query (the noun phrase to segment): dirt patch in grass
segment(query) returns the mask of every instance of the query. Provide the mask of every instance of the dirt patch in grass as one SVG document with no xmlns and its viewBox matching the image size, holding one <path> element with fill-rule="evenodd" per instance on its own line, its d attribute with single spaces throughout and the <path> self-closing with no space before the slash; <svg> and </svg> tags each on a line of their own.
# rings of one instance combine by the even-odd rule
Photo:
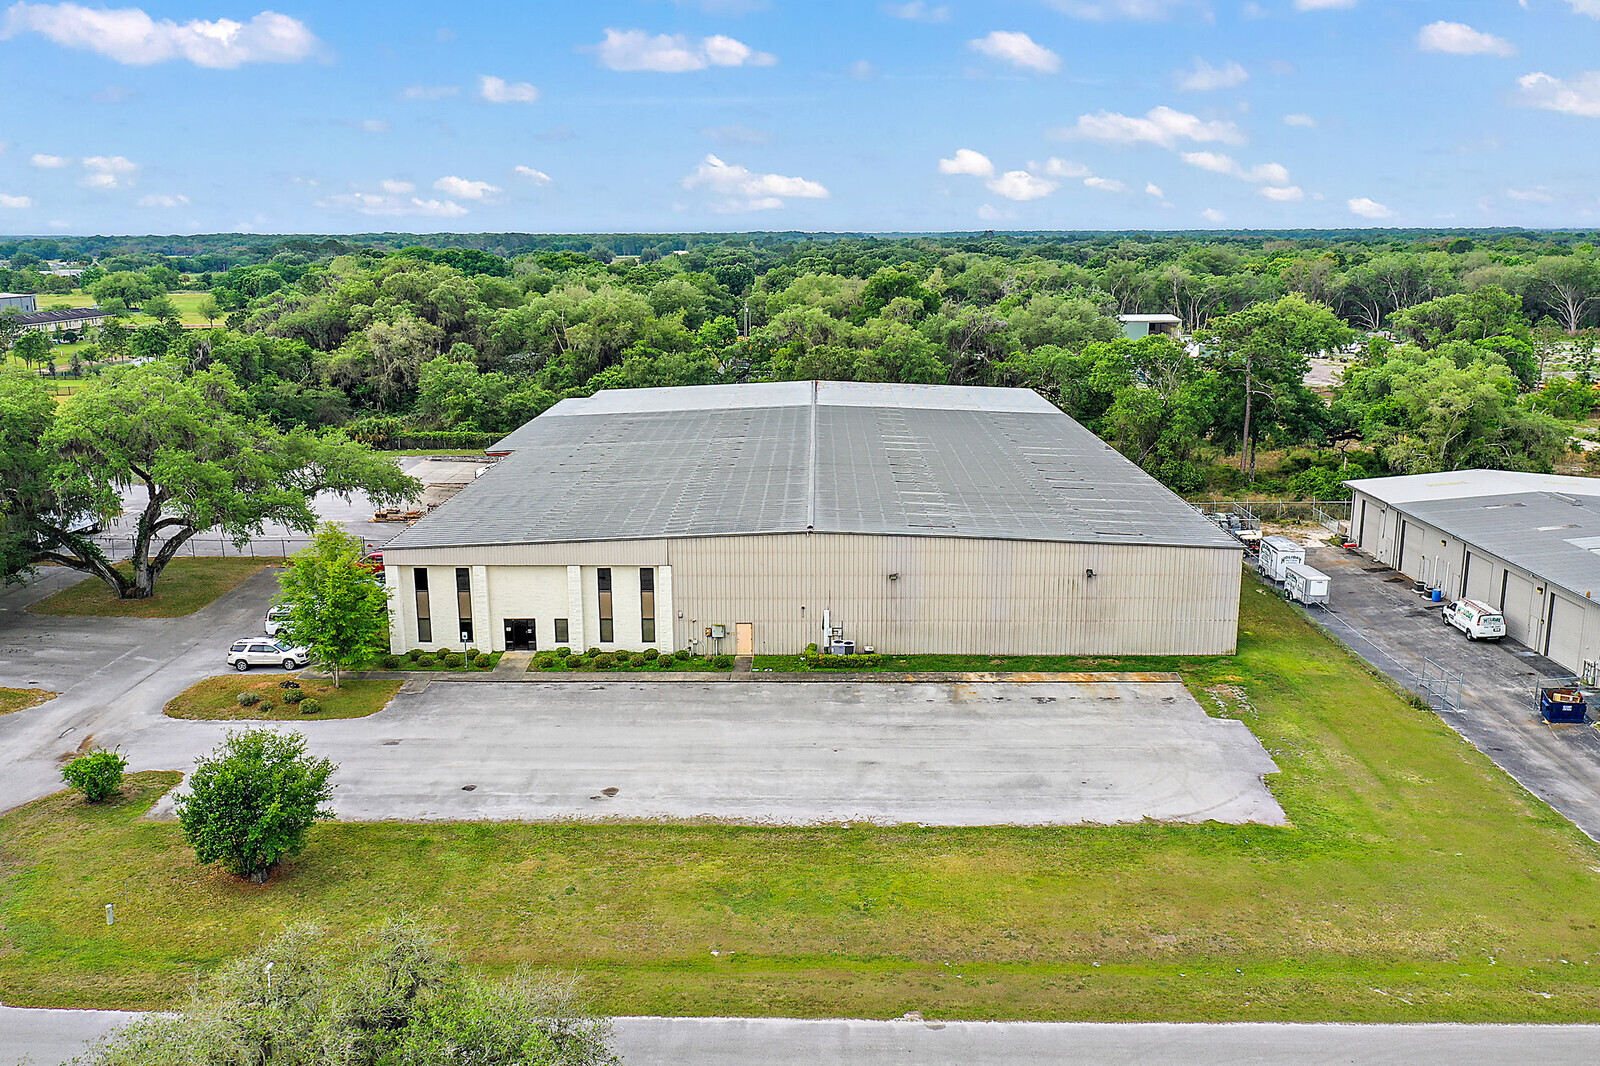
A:
<svg viewBox="0 0 1600 1066">
<path fill-rule="evenodd" d="M 282 566 L 283 560 L 263 557 L 251 558 L 194 557 L 174 559 L 157 579 L 154 595 L 146 600 L 120 600 L 97 578 L 87 578 L 27 608 L 34 614 L 61 616 L 91 616 L 145 618 L 172 618 L 194 613 L 232 590 L 250 576 L 269 566 Z M 131 567 L 124 563 L 118 568 L 131 576 Z"/>
<path fill-rule="evenodd" d="M 603 1011 L 634 1014 L 893 1018 L 914 1009 L 931 1018 L 1139 1021 L 1600 1022 L 1600 848 L 1507 777 L 1429 712 L 1406 701 L 1282 602 L 1247 581 L 1237 656 L 1169 661 L 1211 713 L 1245 721 L 1282 769 L 1268 780 L 1292 827 L 1153 824 L 1046 828 L 760 827 L 694 824 L 328 823 L 314 828 L 308 848 L 259 889 L 195 864 L 176 826 L 140 817 L 174 779 L 134 774 L 141 797 L 101 811 L 57 795 L 0 816 L 0 985 L 13 1005 L 143 1008 L 180 1004 L 193 977 L 300 918 L 347 932 L 402 909 L 443 922 L 471 965 L 502 974 L 523 965 L 581 972 Z M 1106 660 L 1106 669 L 1149 669 L 1152 661 Z M 117 926 L 103 926 L 103 903 L 119 902 Z"/>
<path fill-rule="evenodd" d="M 215 720 L 315 720 L 365 717 L 382 710 L 398 692 L 401 681 L 347 680 L 336 690 L 331 681 L 299 680 L 300 691 L 319 702 L 322 709 L 314 714 L 305 714 L 298 705 L 287 702 L 283 675 L 257 676 L 235 674 L 208 678 L 190 687 L 166 704 L 165 714 L 172 718 Z M 242 706 L 237 699 L 241 692 L 253 693 L 259 701 L 251 706 Z"/>
<path fill-rule="evenodd" d="M 46 690 L 30 688 L 25 689 L 7 688 L 0 688 L 0 716 L 37 706 L 53 698 L 58 694 Z"/>
</svg>

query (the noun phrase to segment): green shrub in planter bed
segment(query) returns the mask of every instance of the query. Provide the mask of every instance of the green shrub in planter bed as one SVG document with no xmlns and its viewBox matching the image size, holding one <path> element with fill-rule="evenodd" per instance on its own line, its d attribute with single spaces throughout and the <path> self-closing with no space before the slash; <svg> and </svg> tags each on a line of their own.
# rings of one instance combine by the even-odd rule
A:
<svg viewBox="0 0 1600 1066">
<path fill-rule="evenodd" d="M 413 662 L 417 661 L 426 653 L 421 649 L 412 649 L 406 653 L 408 658 Z"/>
<path fill-rule="evenodd" d="M 479 652 L 473 659 L 473 665 L 480 669 L 488 669 L 493 663 L 492 656 L 488 653 Z"/>
<path fill-rule="evenodd" d="M 380 667 L 386 670 L 395 670 L 400 668 L 403 662 L 402 657 L 391 654 L 382 657 L 379 661 Z"/>
<path fill-rule="evenodd" d="M 459 668 L 462 664 L 462 658 L 460 654 L 455 652 L 445 652 L 440 658 L 439 662 L 441 666 L 447 669 L 454 669 Z"/>
<path fill-rule="evenodd" d="M 479 649 L 475 648 L 467 648 L 464 654 L 465 661 L 470 662 L 474 661 L 480 653 Z"/>
<path fill-rule="evenodd" d="M 717 669 L 731 669 L 734 663 L 734 656 L 723 654 L 717 655 L 712 659 L 712 665 Z"/>
<path fill-rule="evenodd" d="M 571 648 L 563 646 L 555 649 L 554 653 L 557 658 L 566 658 L 572 654 Z"/>
<path fill-rule="evenodd" d="M 435 664 L 435 656 L 426 653 L 412 660 L 419 667 L 427 669 L 431 669 Z"/>
<path fill-rule="evenodd" d="M 842 670 L 870 668 L 881 664 L 883 656 L 879 654 L 835 655 L 820 655 L 806 654 L 805 659 L 806 665 L 812 669 L 831 669 Z"/>
<path fill-rule="evenodd" d="M 617 660 L 616 656 L 610 653 L 601 653 L 592 658 L 592 663 L 595 669 L 600 670 L 610 669 L 617 664 Z"/>
<path fill-rule="evenodd" d="M 292 705 L 300 703 L 307 698 L 307 694 L 300 688 L 293 688 L 285 691 L 283 697 L 285 702 Z"/>
<path fill-rule="evenodd" d="M 674 658 L 680 661 L 687 661 L 693 658 L 693 653 L 688 649 L 680 649 L 673 653 Z"/>
<path fill-rule="evenodd" d="M 556 657 L 551 653 L 547 652 L 542 652 L 535 655 L 532 660 L 532 664 L 537 668 L 543 669 L 548 668 L 554 665 L 556 661 Z"/>
<path fill-rule="evenodd" d="M 602 650 L 597 647 L 591 647 L 584 653 L 587 657 L 592 659 L 602 654 Z"/>
<path fill-rule="evenodd" d="M 274 705 L 271 701 L 262 700 L 258 706 L 259 711 L 264 714 L 270 713 L 273 709 Z"/>
<path fill-rule="evenodd" d="M 322 709 L 319 701 L 313 698 L 307 698 L 299 702 L 299 711 L 304 715 L 311 715 L 319 713 Z"/>
<path fill-rule="evenodd" d="M 615 660 L 618 665 L 627 665 L 633 660 L 633 653 L 625 650 L 619 650 L 612 653 Z"/>
<path fill-rule="evenodd" d="M 260 697 L 257 693 L 249 691 L 241 691 L 236 696 L 236 701 L 239 706 L 244 707 L 252 707 L 260 701 Z"/>
<path fill-rule="evenodd" d="M 672 670 L 673 664 L 677 661 L 671 654 L 657 658 L 652 664 L 654 668 L 662 670 Z"/>
<path fill-rule="evenodd" d="M 645 662 L 653 662 L 660 656 L 660 652 L 654 648 L 649 648 L 642 652 L 641 657 Z"/>
</svg>

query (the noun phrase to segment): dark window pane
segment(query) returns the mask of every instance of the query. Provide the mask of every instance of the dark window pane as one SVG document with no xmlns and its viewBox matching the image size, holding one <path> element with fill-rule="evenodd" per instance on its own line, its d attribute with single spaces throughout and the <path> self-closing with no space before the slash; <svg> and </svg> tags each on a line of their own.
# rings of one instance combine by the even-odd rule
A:
<svg viewBox="0 0 1600 1066">
<path fill-rule="evenodd" d="M 640 573 L 640 584 L 641 592 L 654 592 L 654 579 L 655 573 L 654 568 L 641 568 Z"/>
<path fill-rule="evenodd" d="M 569 630 L 568 619 L 562 618 L 557 618 L 554 623 L 555 629 L 555 640 L 558 645 L 566 645 L 569 640 Z"/>
<path fill-rule="evenodd" d="M 600 635 L 599 639 L 601 643 L 608 643 L 614 641 L 614 633 L 613 620 L 609 618 L 602 618 L 600 621 Z"/>
<path fill-rule="evenodd" d="M 455 571 L 456 589 L 458 593 L 470 592 L 470 568 L 457 567 Z"/>
<path fill-rule="evenodd" d="M 652 618 L 646 618 L 642 620 L 641 631 L 641 635 L 643 643 L 654 643 L 656 639 L 655 626 L 655 620 Z"/>
</svg>

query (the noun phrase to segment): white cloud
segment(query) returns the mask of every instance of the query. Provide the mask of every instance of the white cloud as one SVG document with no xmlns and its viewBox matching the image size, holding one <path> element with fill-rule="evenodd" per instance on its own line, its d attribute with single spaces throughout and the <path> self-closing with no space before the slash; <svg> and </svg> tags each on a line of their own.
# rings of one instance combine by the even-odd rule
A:
<svg viewBox="0 0 1600 1066">
<path fill-rule="evenodd" d="M 459 217 L 468 213 L 468 209 L 450 200 L 424 199 L 385 192 L 381 194 L 357 191 L 347 194 L 338 194 L 316 202 L 316 206 L 323 209 L 349 211 L 368 216 L 387 217 L 401 216 L 447 218 Z"/>
<path fill-rule="evenodd" d="M 604 40 L 594 49 L 601 65 L 613 71 L 679 73 L 706 69 L 710 67 L 770 66 L 777 62 L 775 55 L 754 50 L 734 38 L 718 35 L 703 38 L 697 43 L 691 42 L 684 34 L 651 36 L 641 29 L 621 30 L 606 28 Z"/>
<path fill-rule="evenodd" d="M 1346 9 L 1355 7 L 1359 0 L 1295 0 L 1295 8 L 1300 11 L 1332 9 Z"/>
<path fill-rule="evenodd" d="M 401 93 L 401 99 L 408 101 L 433 101 L 458 96 L 461 90 L 459 86 L 446 85 L 442 86 L 420 85 L 407 86 Z"/>
<path fill-rule="evenodd" d="M 1005 173 L 986 183 L 987 188 L 998 195 L 1014 201 L 1031 201 L 1048 196 L 1058 188 L 1058 183 L 1040 178 L 1026 171 L 1018 170 Z"/>
<path fill-rule="evenodd" d="M 1308 114 L 1302 113 L 1292 113 L 1284 115 L 1282 120 L 1284 124 L 1293 127 L 1316 128 L 1318 124 L 1316 119 Z"/>
<path fill-rule="evenodd" d="M 470 180 L 455 176 L 446 176 L 434 181 L 433 188 L 450 196 L 462 199 L 482 201 L 501 192 L 501 188 L 485 181 Z"/>
<path fill-rule="evenodd" d="M 551 176 L 530 166 L 522 165 L 516 165 L 513 172 L 519 177 L 530 180 L 539 185 L 546 185 L 552 182 Z"/>
<path fill-rule="evenodd" d="M 1304 199 L 1305 195 L 1302 189 L 1296 185 L 1286 186 L 1265 186 L 1260 189 L 1261 195 L 1271 200 L 1279 202 L 1296 202 Z"/>
<path fill-rule="evenodd" d="M 90 188 L 110 190 L 124 187 L 133 183 L 133 179 L 138 169 L 138 165 L 121 156 L 95 156 L 82 159 L 82 164 L 87 172 L 81 183 Z"/>
<path fill-rule="evenodd" d="M 991 177 L 996 172 L 993 164 L 988 157 L 974 150 L 961 148 L 956 151 L 953 158 L 947 159 L 941 158 L 938 163 L 938 171 L 943 174 L 983 177 Z"/>
<path fill-rule="evenodd" d="M 1600 71 L 1586 71 L 1566 81 L 1541 72 L 1530 73 L 1518 79 L 1522 102 L 1528 106 L 1584 117 L 1600 117 Z"/>
<path fill-rule="evenodd" d="M 949 20 L 951 12 L 949 5 L 932 6 L 923 0 L 909 0 L 909 2 L 885 4 L 884 11 L 893 17 L 913 21 L 933 23 L 941 23 Z"/>
<path fill-rule="evenodd" d="M 1119 180 L 1095 176 L 1091 176 L 1082 181 L 1086 187 L 1102 191 L 1118 193 L 1126 191 L 1126 186 Z"/>
<path fill-rule="evenodd" d="M 25 195 L 16 195 L 0 193 L 0 208 L 13 209 L 25 209 L 34 206 L 31 198 Z"/>
<path fill-rule="evenodd" d="M 1235 124 L 1226 120 L 1206 121 L 1196 116 L 1159 105 L 1142 116 L 1132 116 L 1106 111 L 1080 116 L 1075 125 L 1051 131 L 1054 136 L 1070 139 L 1084 139 L 1103 143 L 1128 145 L 1148 143 L 1171 149 L 1181 140 L 1243 144 L 1245 137 Z"/>
<path fill-rule="evenodd" d="M 1372 219 L 1390 218 L 1396 213 L 1386 206 L 1366 197 L 1350 198 L 1346 203 L 1351 212 L 1362 217 Z"/>
<path fill-rule="evenodd" d="M 380 119 L 373 119 L 369 118 L 361 121 L 359 125 L 363 131 L 371 133 L 384 133 L 389 132 L 390 126 L 388 122 Z"/>
<path fill-rule="evenodd" d="M 1142 21 L 1158 21 L 1171 18 L 1183 10 L 1192 8 L 1203 9 L 1203 5 L 1192 0 L 1047 0 L 1048 5 L 1071 17 L 1093 21 L 1105 21 L 1123 19 Z"/>
<path fill-rule="evenodd" d="M 1054 52 L 1036 43 L 1027 33 L 996 30 L 984 37 L 968 41 L 969 47 L 991 58 L 1007 63 L 1018 68 L 1054 74 L 1060 67 L 1060 57 Z"/>
<path fill-rule="evenodd" d="M 1462 55 L 1487 55 L 1510 56 L 1517 54 L 1517 47 L 1500 37 L 1478 31 L 1463 23 L 1444 21 L 1438 21 L 1425 26 L 1419 32 L 1417 40 L 1418 46 L 1422 51 Z"/>
<path fill-rule="evenodd" d="M 1147 194 L 1158 199 L 1165 199 L 1165 194 L 1161 187 L 1153 183 L 1147 183 L 1145 190 Z"/>
<path fill-rule="evenodd" d="M 406 181 L 391 179 L 384 179 L 379 184 L 384 193 L 396 196 L 410 194 L 416 189 L 413 183 Z"/>
<path fill-rule="evenodd" d="M 863 81 L 869 80 L 876 75 L 876 69 L 869 61 L 862 59 L 854 62 L 847 69 L 848 74 L 852 79 Z"/>
<path fill-rule="evenodd" d="M 1567 0 L 1575 13 L 1586 15 L 1592 18 L 1600 19 L 1600 0 Z"/>
<path fill-rule="evenodd" d="M 739 124 L 728 124 L 714 127 L 702 127 L 699 132 L 704 136 L 716 143 L 746 145 L 763 145 L 769 143 L 773 137 L 768 131 Z"/>
<path fill-rule="evenodd" d="M 540 90 L 526 82 L 509 82 L 497 76 L 483 75 L 480 78 L 480 95 L 485 101 L 496 104 L 519 103 L 535 103 L 540 97 Z"/>
<path fill-rule="evenodd" d="M 999 221 L 1009 217 L 991 204 L 982 204 L 977 210 L 978 217 L 985 221 Z"/>
<path fill-rule="evenodd" d="M 1085 165 L 1072 161 L 1050 157 L 1042 168 L 1030 164 L 1030 169 L 1041 169 L 1048 176 L 1059 178 L 1081 178 L 1092 177 L 1092 171 Z"/>
<path fill-rule="evenodd" d="M 1509 199 L 1520 202 L 1549 203 L 1554 203 L 1558 198 L 1542 186 L 1526 189 L 1507 189 L 1505 194 Z"/>
<path fill-rule="evenodd" d="M 1192 69 L 1178 72 L 1177 85 L 1181 91 L 1208 91 L 1239 86 L 1249 79 L 1249 73 L 1238 62 L 1230 60 L 1220 67 L 1214 67 L 1203 59 L 1197 58 Z"/>
<path fill-rule="evenodd" d="M 1181 153 L 1180 158 L 1186 163 L 1204 170 L 1237 178 L 1246 181 L 1261 184 L 1287 185 L 1289 181 L 1289 170 L 1279 163 L 1260 164 L 1247 169 L 1226 154 L 1205 151 Z"/>
<path fill-rule="evenodd" d="M 174 208 L 188 204 L 190 201 L 188 195 L 176 194 L 152 194 L 141 197 L 136 201 L 138 206 L 152 208 Z"/>
<path fill-rule="evenodd" d="M 1207 221 L 1216 224 L 1223 222 L 1226 217 L 1223 213 L 1213 208 L 1206 208 L 1201 212 L 1201 216 Z"/>
<path fill-rule="evenodd" d="M 168 19 L 154 20 L 140 8 L 91 8 L 72 3 L 44 4 L 21 2 L 11 4 L 0 27 L 0 40 L 35 32 L 62 46 L 99 53 L 119 63 L 143 66 L 178 59 L 206 68 L 231 69 L 249 63 L 290 63 L 309 59 L 322 45 L 302 21 L 271 11 L 262 11 L 245 24 L 224 17 L 213 21 L 193 20 L 181 24 Z"/>
<path fill-rule="evenodd" d="M 831 194 L 821 183 L 798 177 L 755 173 L 742 166 L 729 164 L 709 153 L 697 168 L 680 182 L 685 189 L 706 189 L 717 197 L 712 204 L 713 210 L 726 213 L 782 208 L 788 198 L 826 199 Z"/>
<path fill-rule="evenodd" d="M 67 157 L 36 153 L 31 156 L 30 161 L 31 165 L 38 168 L 56 169 L 68 166 L 71 162 Z"/>
</svg>

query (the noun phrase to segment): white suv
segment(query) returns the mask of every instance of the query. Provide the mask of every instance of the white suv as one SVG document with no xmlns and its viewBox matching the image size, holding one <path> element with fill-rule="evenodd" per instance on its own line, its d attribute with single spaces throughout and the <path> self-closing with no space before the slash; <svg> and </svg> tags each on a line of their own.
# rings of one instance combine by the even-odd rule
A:
<svg viewBox="0 0 1600 1066">
<path fill-rule="evenodd" d="M 1499 640 L 1507 634 L 1504 617 L 1499 611 L 1480 601 L 1461 599 L 1446 605 L 1441 611 L 1441 621 L 1462 631 L 1469 640 Z"/>
<path fill-rule="evenodd" d="M 287 643 L 264 638 L 244 638 L 234 642 L 227 653 L 227 663 L 238 671 L 247 671 L 252 665 L 280 666 L 287 670 L 303 669 L 310 661 L 310 651 L 303 647 L 294 647 Z"/>
<path fill-rule="evenodd" d="M 277 636 L 284 632 L 290 619 L 292 605 L 277 605 L 269 608 L 264 619 L 264 632 L 269 636 Z"/>
</svg>

